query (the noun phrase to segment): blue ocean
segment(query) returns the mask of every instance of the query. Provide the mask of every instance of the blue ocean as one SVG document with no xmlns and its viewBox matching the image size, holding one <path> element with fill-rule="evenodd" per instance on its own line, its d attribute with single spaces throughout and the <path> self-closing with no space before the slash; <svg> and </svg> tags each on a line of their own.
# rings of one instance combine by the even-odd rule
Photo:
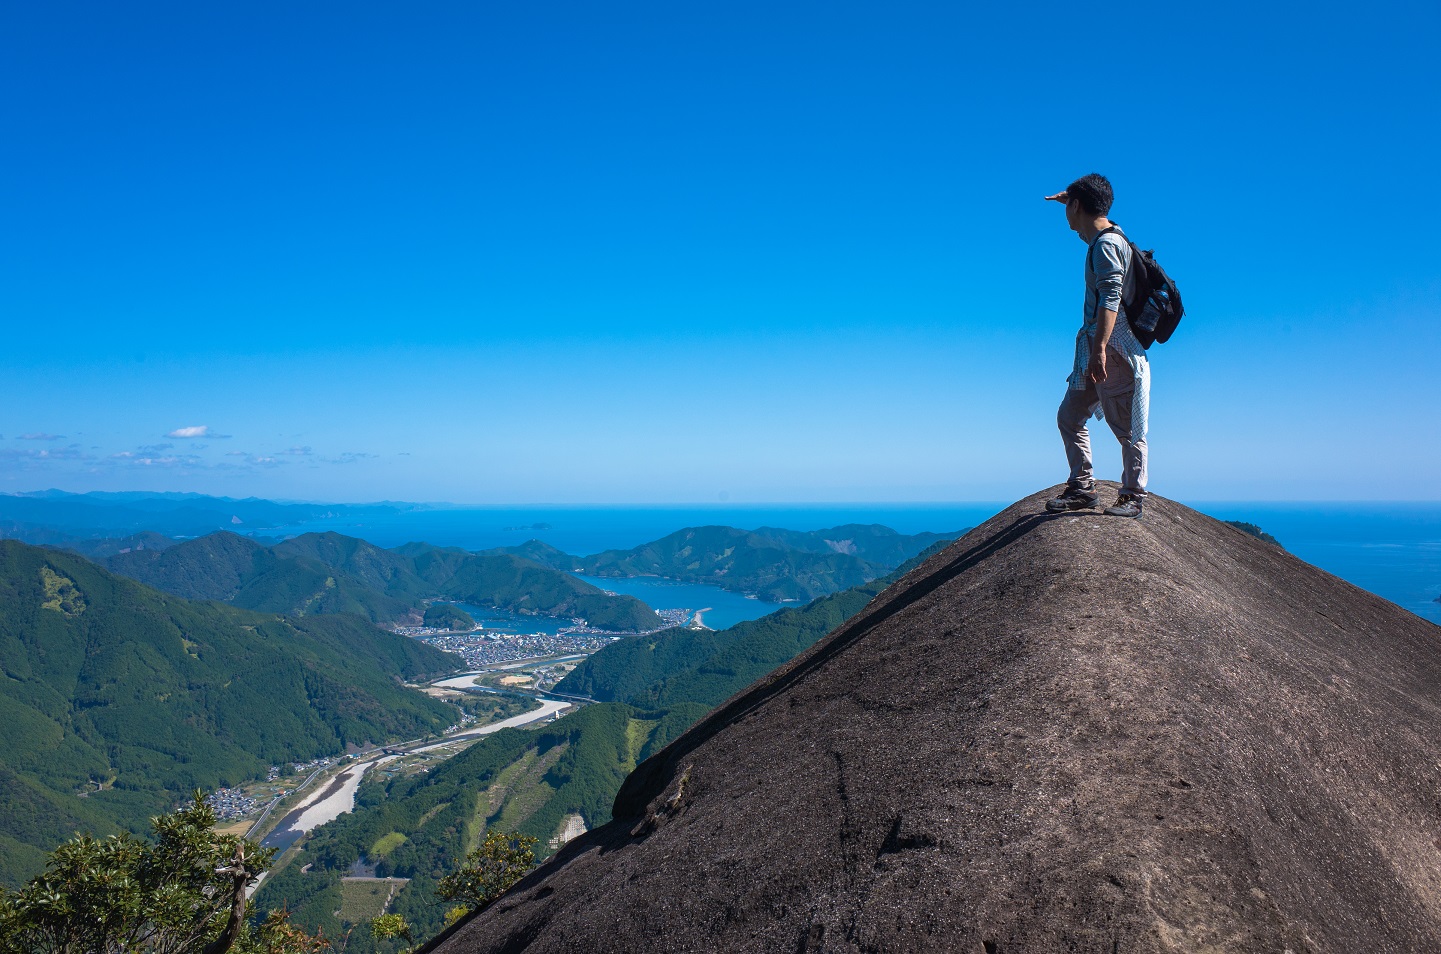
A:
<svg viewBox="0 0 1441 954">
<path fill-rule="evenodd" d="M 478 550 L 540 539 L 570 554 L 586 555 L 610 549 L 628 549 L 689 526 L 725 525 L 751 529 L 766 526 L 809 531 L 849 523 L 879 523 L 904 533 L 960 531 L 979 524 L 1009 504 L 998 502 L 941 504 L 889 504 L 658 506 L 548 506 L 430 509 L 379 515 L 362 521 L 322 520 L 282 530 L 286 534 L 329 529 L 389 547 L 413 541 Z M 1274 536 L 1295 556 L 1432 621 L 1441 623 L 1441 514 L 1441 503 L 1187 503 L 1219 519 L 1250 521 Z M 597 581 L 604 588 L 633 595 L 658 608 L 712 608 L 704 622 L 716 629 L 772 611 L 777 607 L 711 587 L 645 579 Z"/>
</svg>

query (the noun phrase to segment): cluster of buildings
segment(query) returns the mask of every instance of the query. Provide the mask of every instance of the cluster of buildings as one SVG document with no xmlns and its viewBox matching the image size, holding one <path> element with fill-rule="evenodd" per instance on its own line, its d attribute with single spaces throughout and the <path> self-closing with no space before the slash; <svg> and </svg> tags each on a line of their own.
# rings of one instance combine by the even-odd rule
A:
<svg viewBox="0 0 1441 954">
<path fill-rule="evenodd" d="M 676 627 L 684 625 L 690 618 L 693 612 L 689 609 L 663 609 L 655 611 L 666 622 L 662 628 Z"/>
<path fill-rule="evenodd" d="M 459 722 L 451 725 L 444 730 L 444 734 L 449 735 L 460 731 L 470 726 L 479 720 L 477 717 L 469 713 L 463 713 Z"/>
<path fill-rule="evenodd" d="M 394 626 L 392 631 L 398 634 L 415 638 L 428 639 L 433 636 L 451 634 L 454 630 L 424 626 Z M 477 625 L 477 631 L 481 628 Z"/>
<path fill-rule="evenodd" d="M 268 781 L 274 781 L 280 778 L 282 774 L 307 774 L 315 769 L 327 767 L 337 760 L 333 757 L 325 757 L 300 763 L 290 763 L 286 767 L 270 765 L 266 779 Z M 282 768 L 289 768 L 288 772 L 283 773 Z"/>
<path fill-rule="evenodd" d="M 215 811 L 218 818 L 222 820 L 236 820 L 255 812 L 259 807 L 256 799 L 245 794 L 238 788 L 229 789 L 220 788 L 206 797 L 206 801 Z"/>
<path fill-rule="evenodd" d="M 485 633 L 455 634 L 425 638 L 424 641 L 439 649 L 461 655 L 468 666 L 477 668 L 498 663 L 545 656 L 595 652 L 619 638 L 615 636 L 573 632 L 557 634 L 532 634 L 520 636 Z"/>
</svg>

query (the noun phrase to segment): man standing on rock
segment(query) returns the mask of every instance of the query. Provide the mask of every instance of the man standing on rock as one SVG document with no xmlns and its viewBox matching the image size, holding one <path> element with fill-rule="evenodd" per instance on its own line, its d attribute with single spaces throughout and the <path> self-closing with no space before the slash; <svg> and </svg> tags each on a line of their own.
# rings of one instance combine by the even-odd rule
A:
<svg viewBox="0 0 1441 954">
<path fill-rule="evenodd" d="M 1074 181 L 1064 191 L 1044 198 L 1065 204 L 1067 223 L 1087 245 L 1083 325 L 1077 335 L 1074 365 L 1057 418 L 1070 470 L 1066 491 L 1046 504 L 1054 512 L 1092 508 L 1097 503 L 1087 418 L 1102 415 L 1121 444 L 1123 467 L 1121 490 L 1114 505 L 1104 509 L 1107 515 L 1136 518 L 1141 516 L 1147 479 L 1147 453 L 1146 442 L 1150 373 L 1144 347 L 1137 341 L 1121 309 L 1123 281 L 1133 255 L 1124 234 L 1107 217 L 1113 202 L 1113 190 L 1106 177 L 1092 173 Z"/>
</svg>

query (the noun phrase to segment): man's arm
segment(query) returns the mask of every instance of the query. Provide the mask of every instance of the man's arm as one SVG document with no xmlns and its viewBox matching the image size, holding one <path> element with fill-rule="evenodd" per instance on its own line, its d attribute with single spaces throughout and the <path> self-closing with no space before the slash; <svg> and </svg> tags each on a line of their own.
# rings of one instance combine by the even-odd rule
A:
<svg viewBox="0 0 1441 954">
<path fill-rule="evenodd" d="M 1106 349 L 1119 313 L 1112 309 L 1098 308 L 1097 326 L 1091 349 L 1087 372 L 1088 379 L 1094 382 L 1103 382 L 1107 375 L 1106 366 Z"/>
<path fill-rule="evenodd" d="M 1088 260 L 1095 273 L 1097 297 L 1096 325 L 1087 372 L 1088 379 L 1095 382 L 1103 381 L 1106 376 L 1106 349 L 1115 327 L 1121 305 L 1124 273 L 1124 261 L 1121 250 L 1107 236 L 1097 243 L 1094 251 L 1099 252 L 1098 260 L 1094 257 Z"/>
</svg>

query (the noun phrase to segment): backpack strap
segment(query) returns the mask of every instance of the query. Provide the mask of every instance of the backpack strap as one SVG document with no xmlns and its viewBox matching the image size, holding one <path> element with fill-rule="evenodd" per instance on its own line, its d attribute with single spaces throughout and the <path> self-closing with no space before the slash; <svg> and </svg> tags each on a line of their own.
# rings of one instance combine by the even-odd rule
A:
<svg viewBox="0 0 1441 954">
<path fill-rule="evenodd" d="M 1115 233 L 1120 235 L 1124 241 L 1129 241 L 1122 229 L 1116 225 L 1112 224 L 1098 233 L 1095 239 L 1093 239 L 1088 249 L 1088 268 L 1094 272 L 1092 254 L 1103 236 L 1109 233 Z"/>
</svg>

